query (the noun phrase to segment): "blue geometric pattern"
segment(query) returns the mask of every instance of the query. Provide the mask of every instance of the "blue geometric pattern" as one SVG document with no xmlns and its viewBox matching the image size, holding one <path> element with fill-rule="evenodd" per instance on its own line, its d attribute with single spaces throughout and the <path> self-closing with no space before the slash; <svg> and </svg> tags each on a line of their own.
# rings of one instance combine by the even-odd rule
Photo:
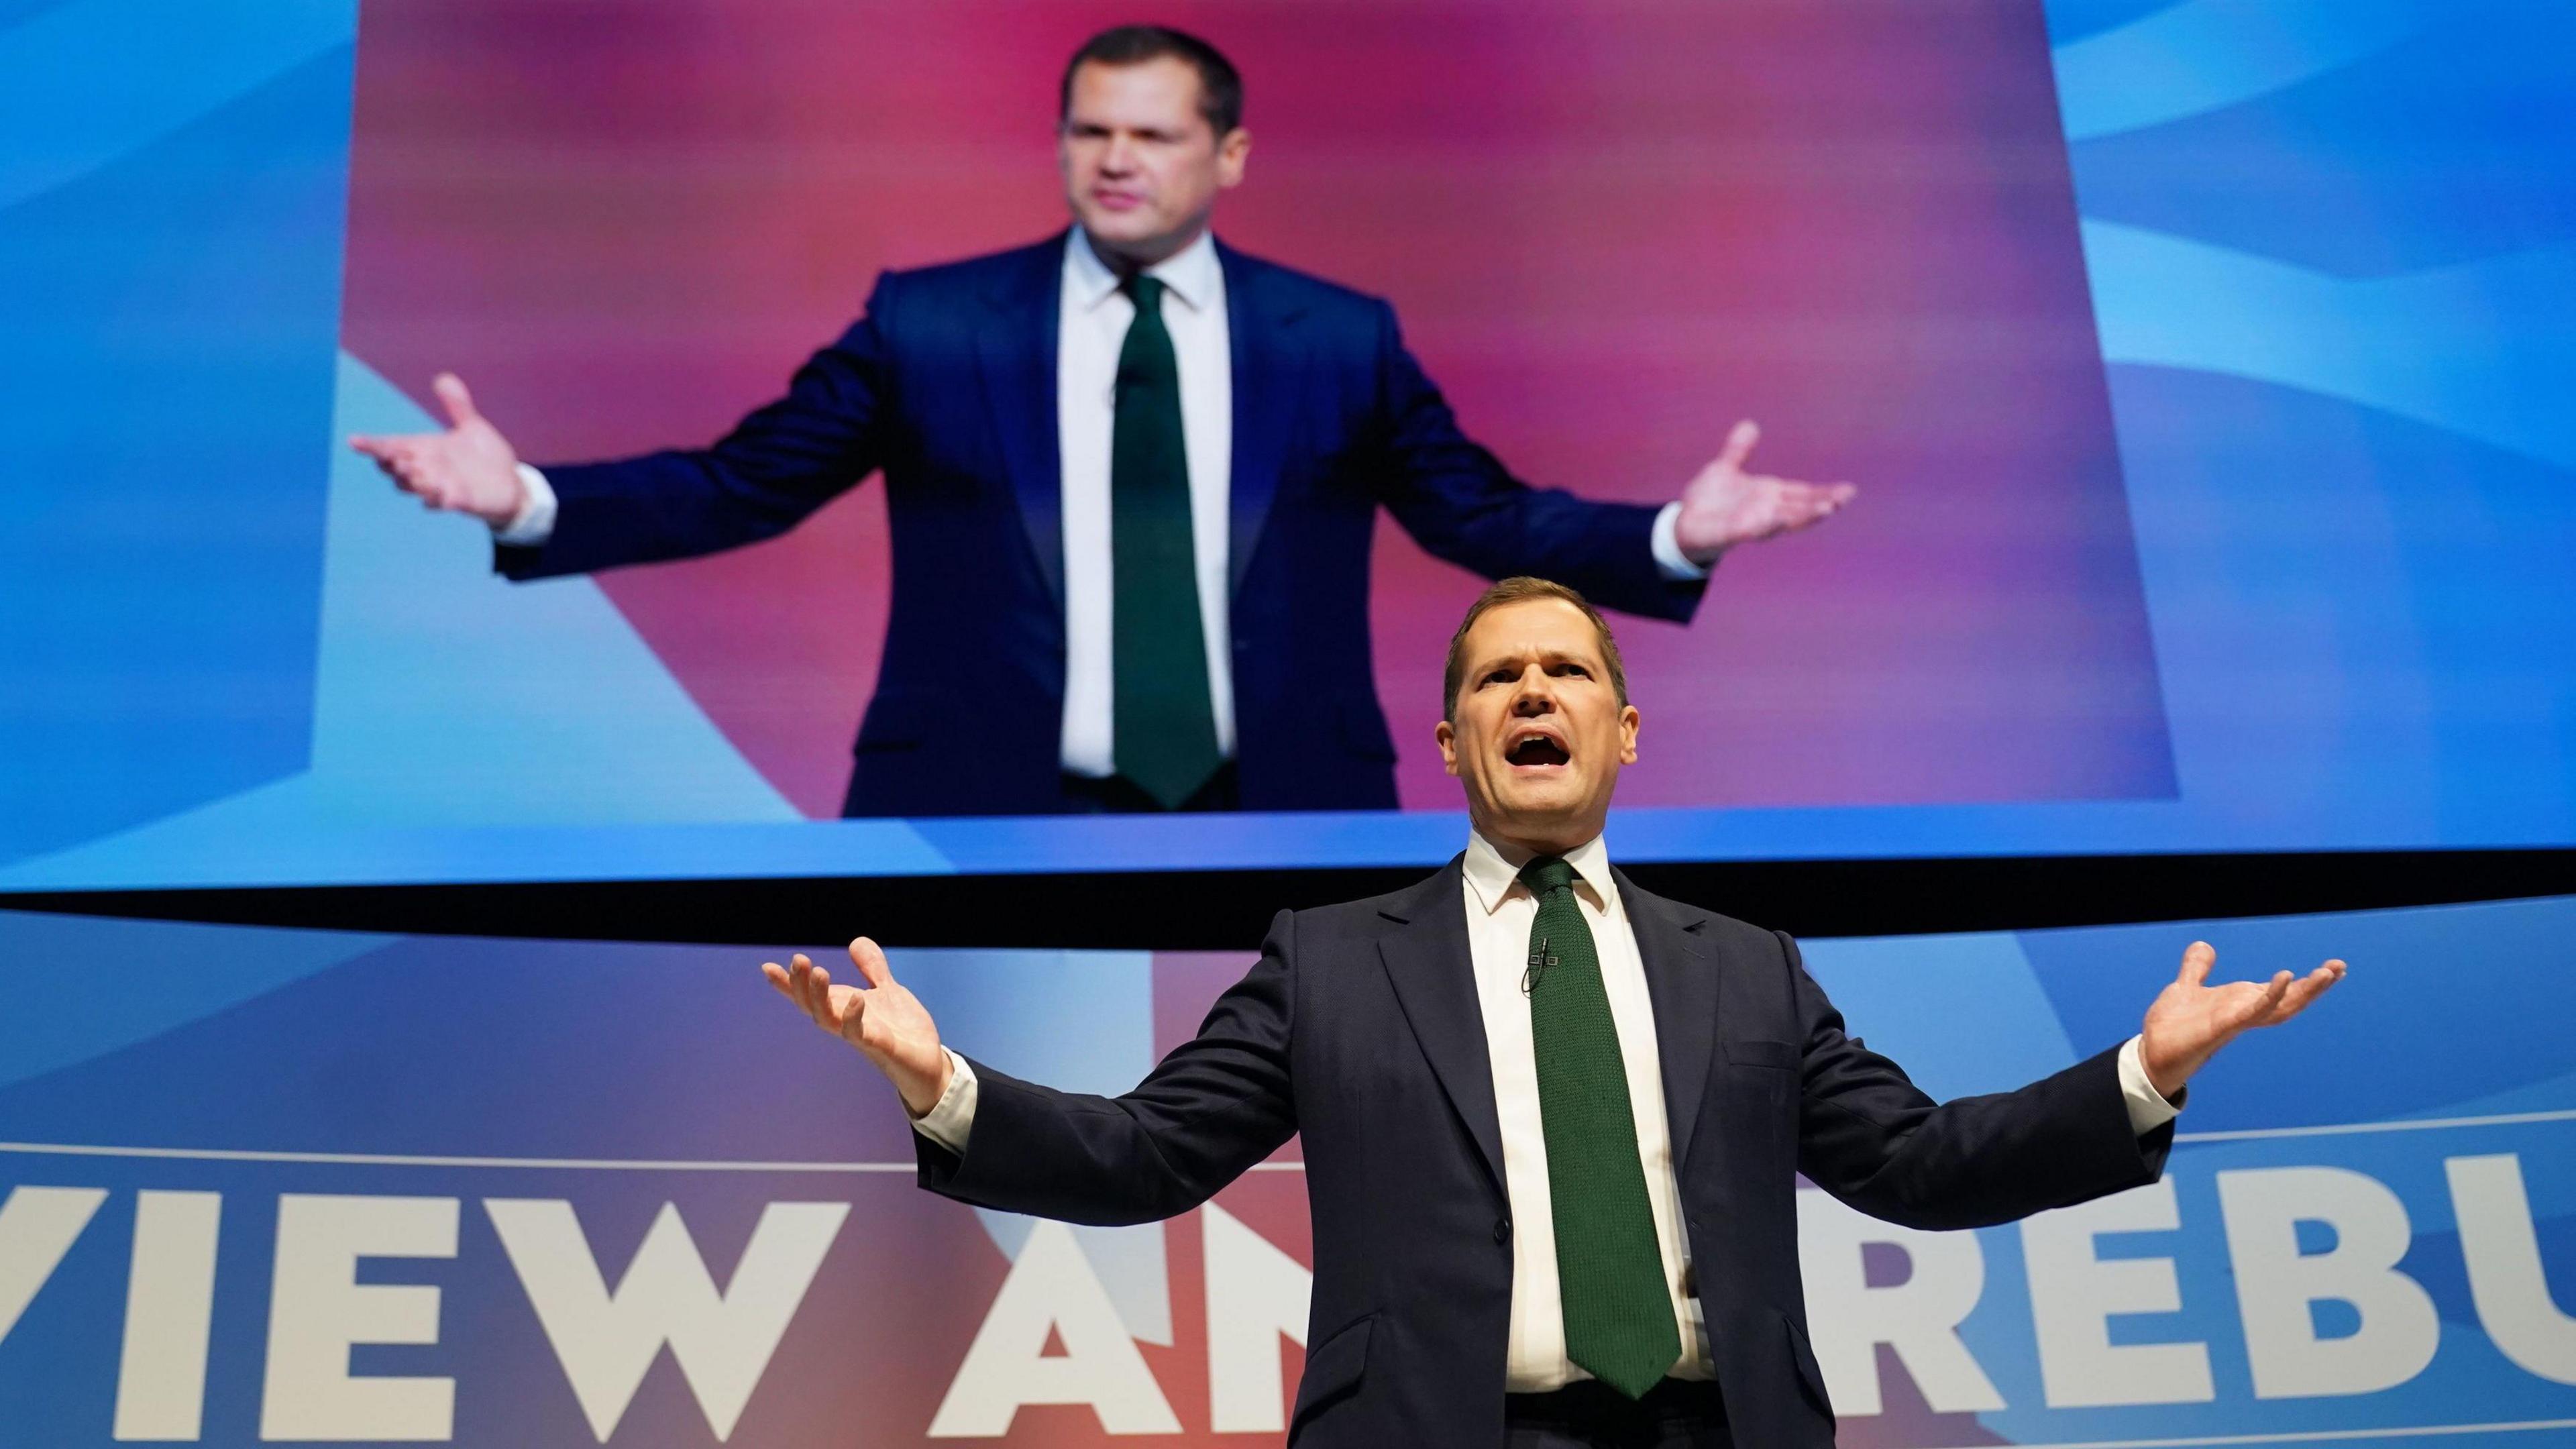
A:
<svg viewBox="0 0 2576 1449">
<path fill-rule="evenodd" d="M 2099 3 L 2057 3 L 2049 7 L 2064 130 L 2070 141 L 2087 141 L 2232 107 L 2360 60 L 2428 26 L 2448 7 L 2433 0 L 2156 0 L 2135 17 L 2093 26 L 2107 7 Z"/>
<path fill-rule="evenodd" d="M 2565 6 L 2385 0 L 2193 0 L 2101 25 L 2098 5 L 2055 3 L 2058 73 L 2095 302 L 2186 798 L 2234 802 L 2253 816 L 2299 803 L 2386 836 L 2565 840 L 2576 812 L 2576 495 L 2576 216 L 2576 13 Z"/>
<path fill-rule="evenodd" d="M 0 9 L 0 95 L 0 132 L 11 144 L 0 156 L 0 208 L 12 206 L 123 159 L 194 125 L 310 63 L 345 52 L 356 40 L 356 0 L 73 0 Z M 311 134 L 329 137 L 329 116 L 321 113 Z"/>
<path fill-rule="evenodd" d="M 301 769 L 308 743 L 323 525 L 319 451 L 331 419 L 355 3 L 84 2 L 24 15 L 0 37 L 0 362 L 9 422 L 0 457 L 0 845 L 0 861 L 60 847 Z"/>
</svg>

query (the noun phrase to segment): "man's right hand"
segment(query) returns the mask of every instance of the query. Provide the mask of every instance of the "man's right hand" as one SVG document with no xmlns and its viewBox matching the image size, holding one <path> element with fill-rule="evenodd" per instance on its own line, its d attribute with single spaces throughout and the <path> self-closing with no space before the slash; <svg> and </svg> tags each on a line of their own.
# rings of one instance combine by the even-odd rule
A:
<svg viewBox="0 0 2576 1449">
<path fill-rule="evenodd" d="M 468 513 L 496 528 L 507 527 L 527 502 L 527 489 L 518 472 L 518 457 L 505 437 L 476 410 L 464 383 L 453 373 L 441 373 L 432 386 L 451 423 L 444 432 L 390 436 L 355 436 L 350 446 L 370 458 L 403 490 L 420 497 L 426 507 Z"/>
<path fill-rule="evenodd" d="M 848 953 L 866 988 L 833 983 L 826 971 L 799 952 L 788 967 L 765 961 L 761 969 L 772 985 L 800 1007 L 816 1024 L 855 1046 L 891 1080 L 912 1117 L 921 1118 L 937 1105 L 947 1086 L 952 1067 L 930 1014 L 912 993 L 895 980 L 882 950 L 864 935 L 849 943 Z"/>
</svg>

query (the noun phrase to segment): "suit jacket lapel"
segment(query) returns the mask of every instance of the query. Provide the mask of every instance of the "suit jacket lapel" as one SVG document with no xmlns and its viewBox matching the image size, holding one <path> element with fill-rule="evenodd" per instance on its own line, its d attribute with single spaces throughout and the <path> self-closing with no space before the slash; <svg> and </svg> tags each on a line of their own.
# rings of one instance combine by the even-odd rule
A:
<svg viewBox="0 0 2576 1449">
<path fill-rule="evenodd" d="M 979 332 L 978 350 L 986 395 L 1007 473 L 1051 600 L 1063 609 L 1063 553 L 1057 395 L 1061 276 L 1066 236 L 1025 250 L 1022 261 L 996 279 L 985 296 L 997 317 Z"/>
<path fill-rule="evenodd" d="M 1647 980 L 1653 1011 L 1676 1174 L 1685 1167 L 1708 1079 L 1714 1047 L 1719 980 L 1702 928 L 1708 923 L 1705 915 L 1641 890 L 1614 868 Z"/>
<path fill-rule="evenodd" d="M 1397 925 L 1380 938 L 1381 957 L 1402 1009 L 1449 1100 L 1466 1125 L 1498 1192 L 1504 1191 L 1499 1119 L 1467 931 L 1460 863 L 1455 859 L 1441 872 L 1381 908 L 1381 914 Z"/>
<path fill-rule="evenodd" d="M 1303 375 L 1304 349 L 1293 325 L 1304 309 L 1298 301 L 1278 297 L 1268 267 L 1220 243 L 1217 248 L 1226 284 L 1233 420 L 1229 501 L 1229 590 L 1239 590 L 1276 494 Z"/>
</svg>

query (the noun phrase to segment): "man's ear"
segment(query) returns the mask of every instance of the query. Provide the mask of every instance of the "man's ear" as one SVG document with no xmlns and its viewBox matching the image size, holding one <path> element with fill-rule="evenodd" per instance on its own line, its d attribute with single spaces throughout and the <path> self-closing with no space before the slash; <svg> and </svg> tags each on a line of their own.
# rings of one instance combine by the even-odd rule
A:
<svg viewBox="0 0 2576 1449">
<path fill-rule="evenodd" d="M 1218 141 L 1219 172 L 1218 181 L 1220 188 L 1231 188 L 1241 183 L 1252 140 L 1250 133 L 1242 127 L 1238 127 Z"/>
<path fill-rule="evenodd" d="M 1637 744 L 1641 715 L 1633 704 L 1621 708 L 1621 727 L 1623 744 L 1620 762 L 1624 765 L 1633 765 L 1638 759 Z"/>
<path fill-rule="evenodd" d="M 1446 719 L 1435 725 L 1435 740 L 1442 754 L 1446 773 L 1455 777 L 1458 772 L 1455 745 L 1456 736 L 1453 725 Z"/>
</svg>

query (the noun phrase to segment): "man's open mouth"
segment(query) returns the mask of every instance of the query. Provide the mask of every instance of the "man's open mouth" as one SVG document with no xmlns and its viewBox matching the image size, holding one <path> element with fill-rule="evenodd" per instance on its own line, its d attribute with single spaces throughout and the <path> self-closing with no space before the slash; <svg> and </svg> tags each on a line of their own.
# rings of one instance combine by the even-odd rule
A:
<svg viewBox="0 0 2576 1449">
<path fill-rule="evenodd" d="M 1570 762 L 1570 754 L 1563 744 L 1550 735 L 1531 731 L 1516 738 L 1510 744 L 1506 753 L 1507 762 L 1515 766 L 1562 766 Z"/>
</svg>

